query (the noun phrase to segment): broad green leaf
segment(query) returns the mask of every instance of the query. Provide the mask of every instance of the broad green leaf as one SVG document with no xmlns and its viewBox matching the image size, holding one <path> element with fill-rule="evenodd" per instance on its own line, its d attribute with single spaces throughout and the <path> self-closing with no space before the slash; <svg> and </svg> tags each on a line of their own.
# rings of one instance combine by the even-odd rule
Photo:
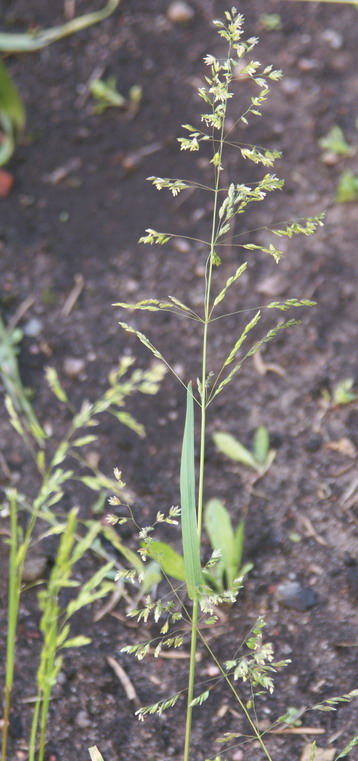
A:
<svg viewBox="0 0 358 761">
<path fill-rule="evenodd" d="M 194 444 L 194 410 L 192 390 L 192 383 L 190 382 L 187 389 L 187 395 L 186 416 L 182 448 L 180 474 L 181 518 L 183 551 L 187 589 L 189 597 L 194 600 L 197 596 L 199 588 L 202 584 L 202 576 L 199 549 L 199 543 L 197 525 L 195 501 L 195 467 Z"/>
<path fill-rule="evenodd" d="M 258 471 L 258 464 L 250 451 L 235 438 L 231 434 L 223 432 L 215 432 L 213 435 L 213 440 L 219 451 L 233 460 L 240 463 L 248 466 Z"/>
<path fill-rule="evenodd" d="M 255 459 L 260 465 L 264 465 L 266 462 L 269 450 L 269 434 L 267 429 L 265 426 L 261 426 L 256 429 L 254 437 L 253 450 L 254 455 Z"/>
<path fill-rule="evenodd" d="M 148 546 L 149 556 L 156 561 L 162 569 L 164 573 L 180 581 L 186 582 L 186 576 L 183 556 L 176 552 L 168 543 L 159 541 L 153 541 Z"/>
<path fill-rule="evenodd" d="M 204 523 L 212 548 L 221 552 L 221 557 L 216 567 L 217 571 L 226 574 L 226 584 L 230 588 L 236 575 L 236 567 L 234 555 L 234 534 L 229 513 L 221 501 L 217 499 L 212 499 L 206 504 L 204 516 Z"/>
<path fill-rule="evenodd" d="M 23 34 L 0 33 L 0 51 L 15 53 L 30 52 L 42 49 L 62 38 L 71 35 L 103 20 L 112 14 L 119 5 L 122 0 L 109 0 L 102 10 L 88 13 L 72 20 L 62 25 L 56 26 L 51 29 Z"/>
</svg>

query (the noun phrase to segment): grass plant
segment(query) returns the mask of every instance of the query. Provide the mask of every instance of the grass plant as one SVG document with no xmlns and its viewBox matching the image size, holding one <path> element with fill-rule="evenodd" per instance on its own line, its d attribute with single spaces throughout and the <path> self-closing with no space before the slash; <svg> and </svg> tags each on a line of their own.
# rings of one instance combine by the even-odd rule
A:
<svg viewBox="0 0 358 761">
<path fill-rule="evenodd" d="M 185 585 L 171 585 L 172 598 L 154 599 L 148 594 L 143 608 L 132 611 L 132 616 L 145 623 L 152 617 L 159 627 L 158 638 L 123 648 L 123 652 L 133 653 L 141 661 L 155 645 L 154 654 L 158 657 L 163 647 L 180 647 L 186 639 L 186 629 L 190 629 L 190 657 L 186 696 L 183 761 L 192 759 L 192 710 L 206 701 L 215 685 L 198 693 L 195 683 L 195 665 L 199 642 L 210 653 L 219 671 L 218 681 L 224 680 L 250 728 L 249 734 L 218 738 L 223 742 L 256 740 L 268 761 L 273 761 L 265 734 L 259 727 L 256 710 L 256 696 L 274 689 L 273 674 L 288 662 L 281 659 L 275 662 L 272 645 L 263 641 L 264 620 L 260 616 L 245 640 L 244 653 L 237 651 L 230 660 L 220 664 L 206 637 L 206 630 L 217 622 L 216 606 L 225 601 L 235 602 L 239 583 L 230 573 L 231 587 L 218 593 L 206 582 L 205 571 L 224 560 L 225 548 L 216 549 L 204 568 L 201 558 L 204 511 L 205 459 L 208 408 L 234 379 L 245 361 L 254 355 L 263 345 L 301 321 L 294 318 L 278 321 L 265 334 L 256 334 L 264 309 L 286 312 L 313 305 L 309 299 L 292 298 L 258 307 L 245 324 L 240 326 L 231 350 L 215 368 L 209 367 L 208 352 L 212 323 L 229 315 L 221 310 L 228 291 L 237 285 L 247 266 L 247 262 L 240 264 L 224 284 L 217 285 L 217 272 L 227 245 L 235 245 L 244 252 L 258 252 L 271 256 L 277 264 L 284 253 L 274 241 L 283 237 L 292 238 L 295 234 L 310 235 L 322 224 L 322 215 L 266 228 L 273 240 L 265 245 L 238 241 L 237 235 L 232 238 L 233 220 L 244 212 L 249 204 L 262 201 L 268 193 L 282 188 L 284 182 L 269 170 L 281 156 L 278 151 L 238 142 L 234 130 L 261 115 L 261 108 L 269 95 L 269 83 L 279 80 L 283 74 L 271 66 L 262 67 L 258 61 L 251 59 L 251 53 L 257 42 L 257 38 L 243 39 L 243 16 L 233 8 L 225 14 L 225 21 L 215 21 L 218 33 L 227 45 L 227 55 L 221 59 L 209 54 L 204 59 L 209 71 L 198 92 L 205 105 L 200 126 L 182 125 L 187 134 L 179 139 L 181 150 L 195 152 L 202 150 L 212 168 L 213 178 L 210 184 L 174 178 L 152 176 L 148 178 L 158 190 L 167 189 L 175 196 L 187 189 L 205 189 L 212 197 L 211 229 L 206 241 L 200 240 L 205 264 L 205 280 L 202 309 L 198 312 L 174 296 L 149 298 L 135 303 L 120 302 L 115 305 L 131 311 L 168 312 L 192 321 L 201 331 L 201 369 L 195 385 L 181 381 L 186 388 L 186 412 L 180 468 L 180 508 Z M 227 150 L 238 150 L 242 158 L 264 168 L 264 176 L 250 185 L 225 180 Z M 142 559 L 152 556 L 158 545 L 152 534 L 160 522 L 175 523 L 179 510 L 172 507 L 167 516 L 159 512 L 153 525 L 139 528 L 140 552 Z M 239 116 L 234 112 L 234 126 L 227 127 L 227 116 L 237 81 L 250 80 L 255 91 Z M 164 711 L 174 706 L 183 692 L 181 691 L 137 711 L 139 718 Z M 119 322 L 123 329 L 135 335 L 154 355 L 172 369 L 167 359 L 145 334 L 125 322 Z M 150 228 L 140 239 L 141 243 L 159 246 L 167 244 L 175 234 Z M 315 706 L 316 710 L 333 710 L 341 702 L 346 702 L 358 695 L 356 691 Z M 195 409 L 199 415 L 199 468 L 195 469 Z M 237 682 L 249 684 L 249 697 L 239 689 Z M 310 761 L 314 759 L 316 746 L 312 744 Z M 233 313 L 241 316 L 246 310 L 240 308 Z M 281 716 L 273 726 L 285 722 Z M 96 758 L 97 750 L 92 749 L 91 756 Z M 267 435 L 264 452 L 267 458 Z"/>
<path fill-rule="evenodd" d="M 96 495 L 91 509 L 95 516 L 102 510 L 108 496 L 112 494 L 112 500 L 128 499 L 121 473 L 116 469 L 114 478 L 109 477 L 89 461 L 86 455 L 87 447 L 96 443 L 98 435 L 93 432 L 103 414 L 108 413 L 143 437 L 145 428 L 124 408 L 127 398 L 135 393 L 155 394 L 166 370 L 158 361 L 145 370 L 132 369 L 133 358 L 125 357 L 109 375 L 109 384 L 103 395 L 93 402 L 84 400 L 80 409 L 76 410 L 62 386 L 54 368 L 46 368 L 47 381 L 57 401 L 68 410 L 72 419 L 65 437 L 57 444 L 45 433 L 25 395 L 13 349 L 14 342 L 3 343 L 3 356 L 2 371 L 8 393 L 6 404 L 11 423 L 34 459 L 34 478 L 40 481 L 35 497 L 26 494 L 12 486 L 4 491 L 1 516 L 9 515 L 9 558 L 7 640 L 2 729 L 1 761 L 8 761 L 8 732 L 16 659 L 16 636 L 25 562 L 32 547 L 51 537 L 59 536 L 59 545 L 48 581 L 41 578 L 38 602 L 41 613 L 40 629 L 43 638 L 37 675 L 37 694 L 29 743 L 29 761 L 43 761 L 45 748 L 49 703 L 61 664 L 61 649 L 81 646 L 90 642 L 88 637 L 71 638 L 71 618 L 78 610 L 113 591 L 114 583 L 110 571 L 123 566 L 107 558 L 99 543 L 99 537 L 102 533 L 134 568 L 145 577 L 143 564 L 135 553 L 125 546 L 109 525 L 103 525 L 100 517 L 79 521 L 78 510 L 75 506 L 67 514 L 61 504 L 69 482 L 78 481 Z M 71 576 L 74 568 L 88 550 L 93 550 L 102 560 L 100 567 L 81 587 L 65 608 L 60 607 L 60 592 L 65 588 L 77 588 L 80 584 Z"/>
</svg>

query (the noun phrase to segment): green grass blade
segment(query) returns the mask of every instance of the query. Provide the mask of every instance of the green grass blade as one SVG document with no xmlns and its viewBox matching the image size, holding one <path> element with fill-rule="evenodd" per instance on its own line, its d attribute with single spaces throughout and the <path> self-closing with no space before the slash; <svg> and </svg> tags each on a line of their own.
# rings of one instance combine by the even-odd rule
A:
<svg viewBox="0 0 358 761">
<path fill-rule="evenodd" d="M 93 746 L 89 748 L 88 749 L 90 755 L 91 761 L 104 761 L 103 757 L 96 746 Z"/>
<path fill-rule="evenodd" d="M 212 499 L 206 504 L 204 518 L 205 527 L 211 545 L 214 550 L 220 550 L 221 554 L 221 558 L 216 567 L 221 573 L 221 575 L 226 574 L 226 586 L 230 588 L 236 574 L 234 551 L 234 534 L 230 516 L 228 511 L 220 500 L 216 499 Z"/>
<path fill-rule="evenodd" d="M 235 575 L 239 574 L 241 568 L 245 536 L 245 520 L 241 519 L 235 531 L 234 540 L 235 566 L 236 565 Z"/>
<path fill-rule="evenodd" d="M 258 464 L 250 451 L 239 441 L 230 434 L 225 432 L 215 432 L 213 435 L 213 441 L 220 452 L 231 459 L 256 470 L 258 470 Z"/>
<path fill-rule="evenodd" d="M 6 52 L 19 53 L 39 50 L 67 36 L 71 35 L 103 20 L 110 16 L 119 5 L 122 0 L 109 0 L 102 10 L 91 12 L 83 15 L 65 23 L 36 33 L 0 33 L 0 50 Z"/>
<path fill-rule="evenodd" d="M 194 408 L 191 381 L 187 389 L 187 397 L 186 416 L 181 458 L 180 479 L 181 513 L 182 539 L 185 570 L 188 595 L 192 599 L 197 598 L 197 591 L 202 583 L 202 577 L 199 548 L 195 502 L 195 471 L 194 448 Z"/>
</svg>

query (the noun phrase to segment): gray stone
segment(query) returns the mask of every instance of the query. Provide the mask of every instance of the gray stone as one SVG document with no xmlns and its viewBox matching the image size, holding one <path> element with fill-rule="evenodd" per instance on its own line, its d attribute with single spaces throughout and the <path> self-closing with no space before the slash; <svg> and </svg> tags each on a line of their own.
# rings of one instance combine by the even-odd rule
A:
<svg viewBox="0 0 358 761">
<path fill-rule="evenodd" d="M 277 587 L 277 597 L 280 603 L 286 607 L 302 612 L 306 611 L 312 607 L 317 603 L 318 599 L 316 592 L 311 587 L 303 587 L 297 582 L 284 582 Z"/>
</svg>

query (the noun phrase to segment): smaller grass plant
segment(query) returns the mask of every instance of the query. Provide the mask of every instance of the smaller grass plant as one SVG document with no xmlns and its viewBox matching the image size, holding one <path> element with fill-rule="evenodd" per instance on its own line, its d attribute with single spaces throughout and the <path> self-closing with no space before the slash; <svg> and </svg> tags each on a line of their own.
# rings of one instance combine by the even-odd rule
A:
<svg viewBox="0 0 358 761">
<path fill-rule="evenodd" d="M 213 440 L 218 450 L 230 459 L 241 464 L 251 468 L 256 471 L 260 478 L 268 471 L 275 458 L 277 452 L 269 447 L 269 434 L 266 426 L 261 426 L 256 429 L 253 442 L 253 449 L 251 451 L 232 435 L 226 432 L 215 432 L 213 435 Z"/>
<path fill-rule="evenodd" d="M 96 495 L 92 508 L 94 515 L 102 511 L 109 493 L 117 504 L 128 497 L 121 473 L 117 468 L 113 478 L 106 475 L 86 457 L 87 446 L 96 444 L 99 435 L 93 432 L 104 412 L 109 414 L 141 436 L 146 435 L 143 426 L 124 408 L 127 400 L 134 393 L 155 394 L 166 371 L 162 365 L 155 361 L 148 370 L 133 369 L 134 358 L 125 357 L 109 375 L 109 384 L 102 396 L 93 402 L 85 399 L 77 412 L 62 386 L 55 368 L 47 368 L 46 375 L 48 384 L 58 402 L 68 409 L 72 419 L 66 434 L 60 443 L 55 444 L 40 425 L 32 407 L 27 401 L 20 378 L 12 342 L 4 343 L 7 353 L 2 365 L 2 371 L 9 394 L 5 400 L 11 423 L 34 459 L 34 478 L 40 480 L 35 498 L 11 486 L 5 490 L 2 507 L 2 517 L 9 516 L 9 566 L 6 667 L 2 729 L 1 761 L 8 761 L 8 732 L 16 659 L 16 636 L 25 562 L 31 549 L 50 537 L 59 537 L 59 545 L 49 579 L 42 580 L 38 600 L 41 615 L 40 628 L 43 639 L 37 676 L 37 695 L 29 743 L 29 761 L 42 761 L 44 754 L 49 703 L 61 664 L 61 649 L 88 644 L 90 640 L 85 636 L 71 637 L 71 618 L 77 611 L 114 590 L 114 582 L 110 579 L 112 568 L 122 567 L 112 559 L 102 563 L 99 569 L 80 587 L 77 595 L 62 609 L 60 601 L 61 590 L 68 588 L 76 589 L 80 584 L 72 576 L 73 569 L 87 551 L 91 550 L 106 561 L 106 555 L 99 542 L 100 535 L 104 535 L 129 563 L 142 573 L 143 565 L 138 556 L 123 544 L 112 528 L 98 519 L 79 520 L 77 507 L 67 513 L 61 505 L 69 482 L 80 482 Z"/>
</svg>

